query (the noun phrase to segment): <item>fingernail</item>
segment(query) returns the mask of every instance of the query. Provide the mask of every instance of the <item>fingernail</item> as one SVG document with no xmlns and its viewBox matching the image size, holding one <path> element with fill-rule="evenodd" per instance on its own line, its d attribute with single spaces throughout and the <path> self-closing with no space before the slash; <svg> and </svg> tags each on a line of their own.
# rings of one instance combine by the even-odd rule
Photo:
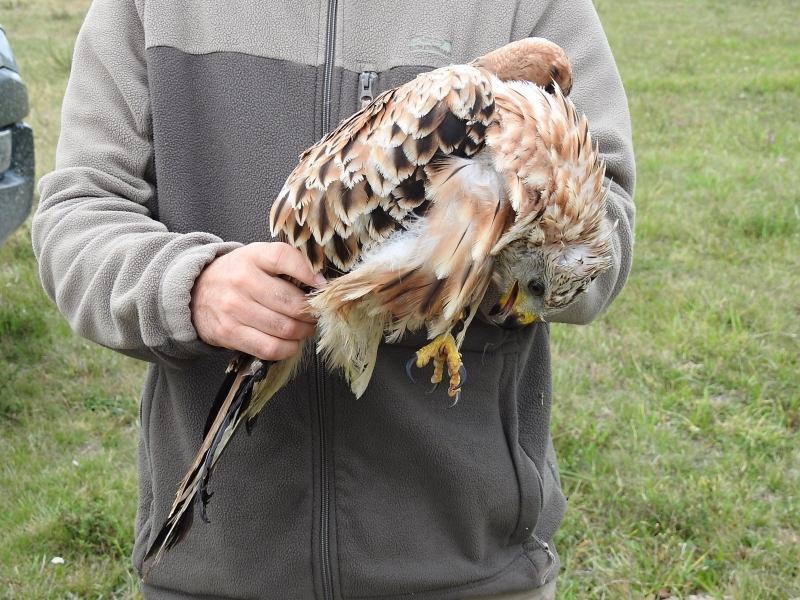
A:
<svg viewBox="0 0 800 600">
<path fill-rule="evenodd" d="M 327 284 L 327 281 L 324 276 L 320 273 L 319 273 L 315 275 L 315 282 L 317 286 L 317 287 L 321 287 Z"/>
</svg>

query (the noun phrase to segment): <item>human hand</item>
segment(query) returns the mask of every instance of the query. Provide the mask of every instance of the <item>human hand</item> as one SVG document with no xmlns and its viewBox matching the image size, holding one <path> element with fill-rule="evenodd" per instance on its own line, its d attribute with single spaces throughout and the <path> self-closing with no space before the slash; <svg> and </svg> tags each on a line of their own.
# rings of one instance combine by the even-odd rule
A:
<svg viewBox="0 0 800 600">
<path fill-rule="evenodd" d="M 270 243 L 262 242 L 249 244 L 219 257 L 207 265 L 197 278 L 191 293 L 190 309 L 194 326 L 200 338 L 209 344 L 247 353 L 264 360 L 281 360 L 294 355 L 299 350 L 299 341 L 314 336 L 315 321 L 305 310 L 307 306 L 304 292 L 279 275 L 287 275 L 316 288 L 325 284 L 325 278 L 311 271 L 300 251 L 287 244 L 278 242 Z"/>
</svg>

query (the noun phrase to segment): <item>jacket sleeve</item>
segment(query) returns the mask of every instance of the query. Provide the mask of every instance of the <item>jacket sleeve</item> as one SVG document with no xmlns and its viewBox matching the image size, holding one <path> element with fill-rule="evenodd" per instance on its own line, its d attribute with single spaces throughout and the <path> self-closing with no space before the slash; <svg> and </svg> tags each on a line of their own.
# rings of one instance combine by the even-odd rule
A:
<svg viewBox="0 0 800 600">
<path fill-rule="evenodd" d="M 134 0 L 95 0 L 77 39 L 71 75 L 62 109 L 62 127 L 57 149 L 56 170 L 42 178 L 39 185 L 41 199 L 32 225 L 32 238 L 44 288 L 78 334 L 121 352 L 149 361 L 163 360 L 177 366 L 185 359 L 213 350 L 197 338 L 189 308 L 190 294 L 196 276 L 210 260 L 239 246 L 207 233 L 174 234 L 151 216 L 156 203 L 152 137 L 143 27 Z"/>
<path fill-rule="evenodd" d="M 591 321 L 610 305 L 624 286 L 631 268 L 632 261 L 635 208 L 633 202 L 636 174 L 632 143 L 630 118 L 627 101 L 620 77 L 607 40 L 591 0 L 551 0 L 530 35 L 547 38 L 563 47 L 573 67 L 573 86 L 570 96 L 579 112 L 587 115 L 593 140 L 598 146 L 606 167 L 606 183 L 610 186 L 607 208 L 607 218 L 615 228 L 612 249 L 613 267 L 598 277 L 574 303 L 550 319 L 551 321 L 584 324 Z"/>
</svg>

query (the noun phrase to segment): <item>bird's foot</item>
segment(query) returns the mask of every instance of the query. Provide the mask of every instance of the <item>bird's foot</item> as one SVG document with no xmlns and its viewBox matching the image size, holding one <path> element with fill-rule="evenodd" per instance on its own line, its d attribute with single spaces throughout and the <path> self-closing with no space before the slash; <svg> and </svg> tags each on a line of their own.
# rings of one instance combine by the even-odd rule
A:
<svg viewBox="0 0 800 600">
<path fill-rule="evenodd" d="M 443 378 L 445 365 L 446 365 L 450 380 L 448 395 L 452 397 L 456 396 L 466 381 L 467 374 L 462 362 L 460 353 L 452 335 L 448 332 L 438 336 L 430 343 L 419 350 L 408 362 L 406 367 L 408 375 L 413 380 L 411 373 L 412 364 L 420 369 L 433 360 L 434 370 L 430 383 L 439 384 Z"/>
</svg>

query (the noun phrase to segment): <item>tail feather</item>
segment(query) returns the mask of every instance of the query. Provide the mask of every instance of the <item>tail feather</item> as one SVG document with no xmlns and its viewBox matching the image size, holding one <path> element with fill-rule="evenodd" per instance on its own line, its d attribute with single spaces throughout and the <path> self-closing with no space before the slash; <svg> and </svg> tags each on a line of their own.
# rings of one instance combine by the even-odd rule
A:
<svg viewBox="0 0 800 600">
<path fill-rule="evenodd" d="M 145 561 L 155 558 L 144 578 L 161 559 L 164 553 L 173 548 L 186 537 L 193 523 L 195 505 L 199 505 L 201 517 L 207 523 L 206 507 L 212 495 L 207 490 L 209 479 L 217 462 L 235 431 L 243 420 L 251 403 L 254 386 L 264 379 L 273 363 L 245 355 L 239 355 L 230 364 L 227 375 L 213 405 L 207 422 L 205 439 L 189 471 L 180 486 L 174 503 L 166 520 L 145 556 Z"/>
<path fill-rule="evenodd" d="M 237 355 L 229 364 L 226 370 L 226 375 L 219 389 L 212 406 L 209 411 L 203 433 L 203 440 L 207 436 L 213 425 L 215 420 L 231 390 L 234 382 L 240 371 L 240 363 L 245 359 L 245 355 Z"/>
</svg>

